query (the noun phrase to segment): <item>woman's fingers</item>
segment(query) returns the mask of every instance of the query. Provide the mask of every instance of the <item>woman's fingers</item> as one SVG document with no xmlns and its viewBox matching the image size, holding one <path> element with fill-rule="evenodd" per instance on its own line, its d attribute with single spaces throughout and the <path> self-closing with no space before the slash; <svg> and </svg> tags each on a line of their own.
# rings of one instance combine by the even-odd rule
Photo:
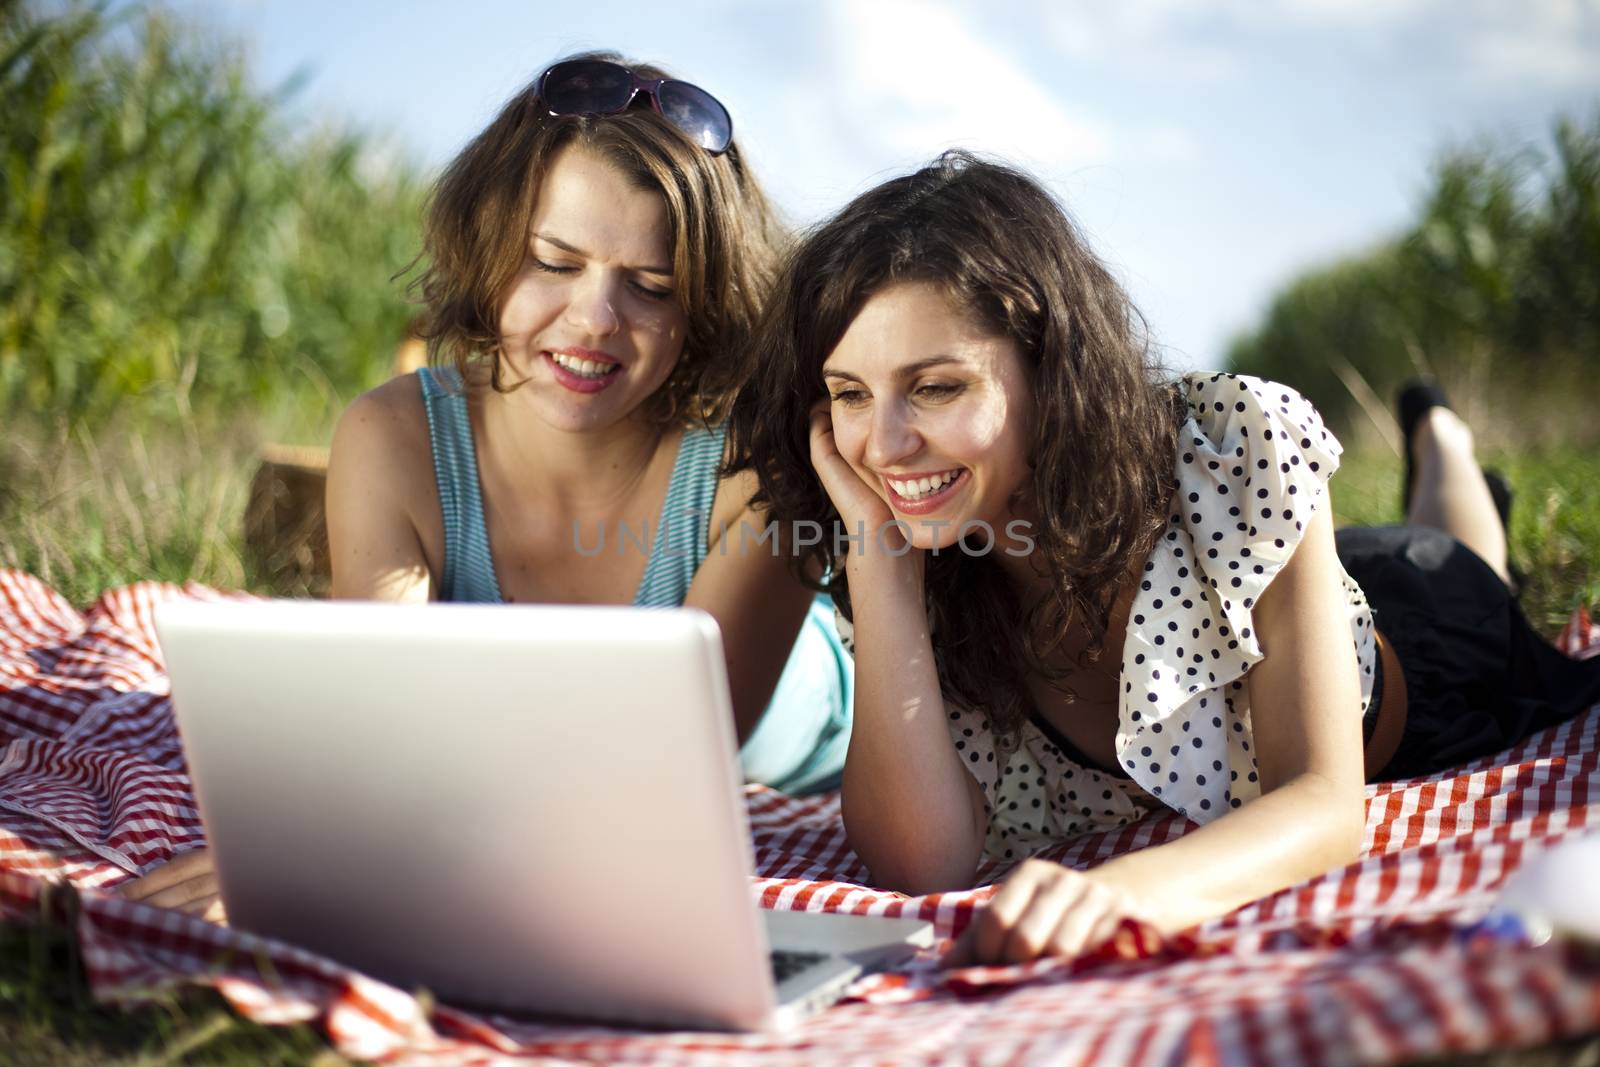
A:
<svg viewBox="0 0 1600 1067">
<path fill-rule="evenodd" d="M 1113 934 L 1122 913 L 1113 894 L 1086 879 L 1081 879 L 1083 891 L 1074 907 L 1061 913 L 1057 925 L 1046 937 L 1046 950 L 1052 955 L 1069 958 L 1079 956 L 1096 948 Z"/>
<path fill-rule="evenodd" d="M 972 922 L 967 926 L 941 958 L 938 966 L 948 969 L 954 969 L 978 965 L 978 960 L 973 946 L 976 932 L 976 923 Z"/>
<path fill-rule="evenodd" d="M 1063 938 L 1052 937 L 1050 954 L 1061 956 L 1077 956 L 1097 950 L 1112 938 L 1118 929 L 1124 916 L 1120 909 L 1103 913 L 1089 928 L 1086 934 L 1073 947 Z"/>
<path fill-rule="evenodd" d="M 226 912 L 219 896 L 213 895 L 203 896 L 179 906 L 175 909 L 220 925 L 226 925 Z"/>
<path fill-rule="evenodd" d="M 155 906 L 177 910 L 225 925 L 226 913 L 220 897 L 220 890 L 209 855 L 202 849 L 183 856 L 119 887 L 118 891 L 126 898 Z"/>
<path fill-rule="evenodd" d="M 205 873 L 142 898 L 144 903 L 167 908 L 186 908 L 197 903 L 210 902 L 218 897 L 219 889 L 214 874 Z"/>
<path fill-rule="evenodd" d="M 1006 948 L 1014 930 L 1032 905 L 1036 895 L 1043 887 L 1044 867 L 1052 866 L 1029 860 L 1020 867 L 973 920 L 972 954 L 979 963 L 1006 962 Z"/>
<path fill-rule="evenodd" d="M 1042 879 L 1027 909 L 1012 927 L 1001 951 L 1001 959 L 1008 963 L 1026 963 L 1052 953 L 1053 939 L 1058 930 L 1082 913 L 1086 887 L 1081 877 L 1073 877 L 1077 873 L 1061 869 L 1061 876 Z"/>
<path fill-rule="evenodd" d="M 134 900 L 149 900 L 154 896 L 197 877 L 210 875 L 213 871 L 213 863 L 208 849 L 200 848 L 182 854 L 139 877 L 119 886 L 118 890 L 124 897 Z"/>
<path fill-rule="evenodd" d="M 1130 914 L 1125 899 L 1083 873 L 1037 859 L 1021 866 L 977 915 L 941 961 L 946 968 L 988 964 L 1021 964 L 1045 957 L 1072 958 L 1097 949 L 1114 935 L 1123 917 Z"/>
<path fill-rule="evenodd" d="M 834 437 L 831 414 L 825 402 L 819 402 L 811 411 L 810 456 L 813 468 L 849 532 L 873 537 L 893 520 L 893 516 L 880 496 L 849 464 L 838 451 Z"/>
<path fill-rule="evenodd" d="M 834 437 L 831 416 L 825 408 L 814 408 L 812 412 L 810 432 L 810 453 L 813 466 L 820 474 L 833 471 L 833 464 L 844 462 L 837 449 Z"/>
<path fill-rule="evenodd" d="M 221 900 L 213 862 L 208 849 L 200 848 L 183 854 L 145 874 L 118 887 L 118 892 L 126 898 L 160 907 L 171 908 L 215 922 L 226 924 L 226 915 Z"/>
</svg>

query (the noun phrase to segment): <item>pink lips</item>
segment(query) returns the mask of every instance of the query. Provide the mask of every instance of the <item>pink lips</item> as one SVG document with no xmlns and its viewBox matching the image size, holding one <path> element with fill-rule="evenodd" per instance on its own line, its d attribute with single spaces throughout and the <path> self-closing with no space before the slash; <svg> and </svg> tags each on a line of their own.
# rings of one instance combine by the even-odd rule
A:
<svg viewBox="0 0 1600 1067">
<path fill-rule="evenodd" d="M 889 495 L 891 504 L 895 510 L 907 515 L 926 515 L 939 510 L 953 494 L 963 487 L 968 478 L 968 473 L 964 468 L 947 484 L 930 494 L 912 501 L 901 496 L 893 487 L 888 478 L 884 476 L 884 483 Z M 896 479 L 902 481 L 911 481 L 910 477 Z M 945 472 L 930 472 L 928 477 Z"/>
<path fill-rule="evenodd" d="M 623 365 L 603 352 L 572 347 L 547 351 L 543 354 L 558 383 L 570 391 L 586 394 L 594 394 L 602 391 L 615 381 Z M 552 357 L 557 354 L 571 358 L 585 360 L 610 365 L 610 369 L 602 376 L 595 378 L 581 376 L 564 367 Z"/>
</svg>

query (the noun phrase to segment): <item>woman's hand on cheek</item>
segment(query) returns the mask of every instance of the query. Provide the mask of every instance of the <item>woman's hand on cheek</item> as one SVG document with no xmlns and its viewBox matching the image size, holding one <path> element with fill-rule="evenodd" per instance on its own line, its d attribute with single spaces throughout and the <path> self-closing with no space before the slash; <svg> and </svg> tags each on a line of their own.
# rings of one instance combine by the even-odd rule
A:
<svg viewBox="0 0 1600 1067">
<path fill-rule="evenodd" d="M 835 442 L 829 403 L 825 398 L 811 409 L 810 449 L 812 465 L 839 514 L 848 534 L 853 536 L 864 529 L 868 545 L 876 545 L 901 535 L 885 528 L 895 521 L 892 512 L 873 487 L 866 483 L 840 454 Z M 886 543 L 898 552 L 903 542 L 895 540 Z"/>
<path fill-rule="evenodd" d="M 1097 949 L 1114 935 L 1124 918 L 1139 918 L 1130 898 L 1085 873 L 1043 860 L 1029 860 L 1016 870 L 960 936 L 941 962 L 946 967 L 1021 964 L 1044 958 L 1072 958 Z"/>
</svg>

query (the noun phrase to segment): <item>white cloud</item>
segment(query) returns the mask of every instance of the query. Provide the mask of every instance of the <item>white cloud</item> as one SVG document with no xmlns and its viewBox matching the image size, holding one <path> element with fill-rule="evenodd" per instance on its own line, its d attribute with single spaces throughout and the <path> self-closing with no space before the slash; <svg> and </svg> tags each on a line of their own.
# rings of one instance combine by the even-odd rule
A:
<svg viewBox="0 0 1600 1067">
<path fill-rule="evenodd" d="M 1575 0 L 1545 0 L 1506 7 L 1485 5 L 1480 0 L 1465 32 L 1462 47 L 1466 59 L 1479 73 L 1506 83 L 1532 84 L 1558 88 L 1600 86 L 1600 6 Z"/>
<path fill-rule="evenodd" d="M 945 147 L 964 146 L 1036 165 L 1071 168 L 1105 163 L 1115 155 L 1114 137 L 1107 123 L 1067 108 L 1056 91 L 1029 74 L 1017 57 L 986 37 L 977 21 L 948 3 L 901 0 L 858 4 L 837 0 L 828 10 L 838 51 L 835 61 L 839 78 L 833 93 L 835 117 L 860 135 L 874 137 L 881 149 L 901 158 L 926 159 Z"/>
<path fill-rule="evenodd" d="M 1190 0 L 1148 0 L 1138 3 L 1085 3 L 1045 5 L 1036 15 L 1041 38 L 1062 54 L 1081 63 L 1114 68 L 1120 73 L 1149 80 L 1214 82 L 1229 79 L 1236 73 L 1236 57 L 1226 48 L 1193 32 L 1197 24 L 1228 17 L 1232 4 L 1200 4 Z"/>
<path fill-rule="evenodd" d="M 1483 73 L 1505 82 L 1542 84 L 1553 87 L 1576 87 L 1600 84 L 1600 58 L 1593 49 L 1580 46 L 1578 42 L 1557 40 L 1551 41 L 1506 38 L 1493 35 L 1481 35 L 1467 42 L 1468 57 L 1478 64 Z"/>
<path fill-rule="evenodd" d="M 1464 75 L 1504 82 L 1560 88 L 1600 84 L 1600 4 L 1592 0 L 1181 0 L 1146 0 L 1138 3 L 1087 2 L 1043 7 L 1036 15 L 1042 34 L 1053 46 L 1077 60 L 1112 68 L 1127 76 L 1178 81 L 1217 81 L 1240 76 L 1251 36 L 1354 35 L 1357 39 L 1405 41 L 1417 64 L 1459 69 Z M 1349 36 L 1341 43 L 1325 37 L 1325 48 L 1349 47 Z"/>
<path fill-rule="evenodd" d="M 1600 85 L 1600 4 L 1589 0 L 1440 0 L 1280 0 L 1276 14 L 1290 29 L 1415 35 L 1416 61 L 1458 71 L 1465 78 L 1508 85 L 1570 88 Z M 1235 16 L 1244 12 L 1230 0 Z"/>
<path fill-rule="evenodd" d="M 1348 26 L 1365 28 L 1407 21 L 1430 7 L 1438 9 L 1440 0 L 1278 0 L 1278 9 L 1273 14 L 1287 17 L 1287 21 L 1324 26 Z M 1233 4 L 1235 14 L 1244 15 L 1251 9 L 1247 5 Z"/>
</svg>

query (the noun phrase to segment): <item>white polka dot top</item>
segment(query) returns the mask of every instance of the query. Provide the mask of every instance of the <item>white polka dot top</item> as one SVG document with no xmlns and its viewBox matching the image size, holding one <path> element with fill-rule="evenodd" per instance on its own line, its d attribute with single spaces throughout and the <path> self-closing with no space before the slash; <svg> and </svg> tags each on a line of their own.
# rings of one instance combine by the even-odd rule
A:
<svg viewBox="0 0 1600 1067">
<path fill-rule="evenodd" d="M 1326 504 L 1325 486 L 1342 450 L 1313 407 L 1292 389 L 1254 378 L 1224 374 L 1192 374 L 1183 379 L 1190 415 L 1178 432 L 1177 484 L 1166 532 L 1148 558 L 1130 612 L 1121 665 L 1122 690 L 1116 739 L 1117 773 L 1085 766 L 1080 755 L 1051 739 L 1032 718 L 1023 723 L 1013 751 L 996 745 L 985 712 L 947 704 L 949 735 L 989 801 L 990 815 L 984 855 L 994 860 L 1018 859 L 1075 835 L 1124 825 L 1163 805 L 1203 824 L 1259 794 L 1245 674 L 1264 657 L 1252 626 L 1252 605 L 1293 553 L 1313 512 Z M 1362 680 L 1361 714 L 1371 700 L 1377 652 L 1370 611 L 1361 589 L 1341 570 Z M 853 651 L 851 625 L 840 616 L 841 636 Z"/>
</svg>

